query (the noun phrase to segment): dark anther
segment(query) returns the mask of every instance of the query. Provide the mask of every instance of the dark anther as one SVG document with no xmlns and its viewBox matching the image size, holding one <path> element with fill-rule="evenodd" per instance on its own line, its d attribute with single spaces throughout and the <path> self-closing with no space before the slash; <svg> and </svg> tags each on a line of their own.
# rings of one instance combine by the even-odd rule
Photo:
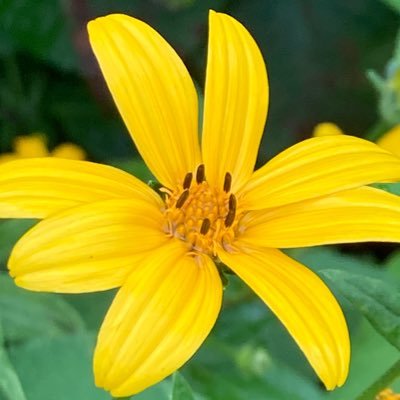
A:
<svg viewBox="0 0 400 400">
<path fill-rule="evenodd" d="M 192 181 L 193 176 L 194 175 L 190 172 L 186 174 L 183 184 L 183 188 L 185 189 L 189 189 Z"/>
<path fill-rule="evenodd" d="M 205 168 L 204 164 L 202 164 L 198 166 L 196 174 L 196 182 L 199 184 L 205 180 Z"/>
<path fill-rule="evenodd" d="M 232 225 L 235 219 L 236 211 L 236 207 L 237 201 L 236 203 L 236 198 L 232 193 L 229 198 L 229 209 L 226 217 L 224 222 L 226 227 L 228 227 Z"/>
<path fill-rule="evenodd" d="M 181 194 L 176 203 L 176 208 L 181 208 L 184 204 L 188 198 L 189 196 L 189 191 L 190 190 L 186 189 Z"/>
<path fill-rule="evenodd" d="M 236 205 L 237 203 L 236 198 L 232 193 L 229 198 L 229 211 L 234 210 L 232 211 L 236 212 Z"/>
<path fill-rule="evenodd" d="M 224 222 L 224 223 L 226 227 L 230 227 L 233 223 L 235 219 L 235 210 L 231 209 L 232 210 L 229 210 Z"/>
<path fill-rule="evenodd" d="M 208 232 L 210 228 L 211 224 L 210 220 L 207 218 L 205 218 L 202 223 L 200 230 L 200 232 L 202 235 L 206 235 Z"/>
<path fill-rule="evenodd" d="M 224 184 L 223 189 L 227 194 L 229 192 L 231 188 L 232 178 L 231 174 L 228 172 L 226 172 L 224 180 Z"/>
</svg>

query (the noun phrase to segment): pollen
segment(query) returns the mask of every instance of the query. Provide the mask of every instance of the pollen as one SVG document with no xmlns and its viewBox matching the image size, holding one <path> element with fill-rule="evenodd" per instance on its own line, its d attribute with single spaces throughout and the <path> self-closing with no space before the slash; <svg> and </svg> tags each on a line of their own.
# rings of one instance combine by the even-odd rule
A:
<svg viewBox="0 0 400 400">
<path fill-rule="evenodd" d="M 164 229 L 167 234 L 186 242 L 190 251 L 205 253 L 211 256 L 216 256 L 218 245 L 229 251 L 236 235 L 238 224 L 243 212 L 239 207 L 236 196 L 230 192 L 232 177 L 228 171 L 225 175 L 224 183 L 221 188 L 210 185 L 207 181 L 205 168 L 202 163 L 197 169 L 194 175 L 190 172 L 183 179 L 183 184 L 174 191 L 166 189 L 162 191 L 166 193 L 165 206 L 165 222 Z"/>
</svg>

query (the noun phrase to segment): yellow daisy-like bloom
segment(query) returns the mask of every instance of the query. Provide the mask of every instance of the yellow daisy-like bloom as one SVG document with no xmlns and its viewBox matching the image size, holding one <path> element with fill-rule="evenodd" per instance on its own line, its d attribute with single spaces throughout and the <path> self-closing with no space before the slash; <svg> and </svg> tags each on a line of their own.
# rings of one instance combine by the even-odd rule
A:
<svg viewBox="0 0 400 400">
<path fill-rule="evenodd" d="M 396 196 L 365 186 L 373 182 L 400 179 L 400 159 L 370 142 L 346 135 L 314 138 L 299 143 L 278 155 L 257 171 L 253 171 L 267 113 L 268 97 L 267 73 L 260 51 L 251 36 L 241 24 L 227 15 L 211 12 L 203 126 L 200 148 L 198 132 L 198 107 L 196 90 L 182 61 L 162 37 L 145 23 L 125 15 L 109 15 L 89 23 L 90 41 L 115 102 L 141 155 L 162 186 L 161 196 L 136 178 L 115 168 L 88 162 L 49 158 L 15 161 L 0 166 L 0 215 L 9 218 L 45 218 L 18 241 L 12 252 L 8 266 L 18 285 L 32 290 L 62 292 L 88 292 L 121 287 L 101 327 L 94 356 L 95 382 L 118 397 L 137 393 L 172 373 L 191 357 L 208 335 L 220 311 L 223 291 L 218 266 L 224 263 L 255 291 L 284 324 L 328 390 L 342 385 L 347 376 L 350 350 L 348 332 L 342 311 L 330 291 L 317 275 L 277 249 L 346 242 L 385 241 L 400 242 L 400 201 Z"/>
<path fill-rule="evenodd" d="M 332 136 L 337 135 L 343 135 L 344 133 L 336 124 L 329 122 L 324 122 L 316 125 L 313 131 L 312 137 L 317 137 Z"/>
<path fill-rule="evenodd" d="M 34 134 L 29 136 L 20 136 L 15 139 L 13 145 L 13 152 L 11 153 L 0 154 L 0 163 L 2 163 L 18 159 L 26 158 L 47 157 L 49 156 L 77 160 L 84 160 L 86 156 L 85 152 L 77 145 L 70 143 L 64 143 L 56 147 L 53 151 L 49 152 L 46 143 L 45 136 L 38 134 Z"/>
<path fill-rule="evenodd" d="M 398 394 L 394 393 L 391 389 L 388 388 L 383 390 L 374 398 L 377 400 L 400 400 L 400 394 Z"/>
</svg>

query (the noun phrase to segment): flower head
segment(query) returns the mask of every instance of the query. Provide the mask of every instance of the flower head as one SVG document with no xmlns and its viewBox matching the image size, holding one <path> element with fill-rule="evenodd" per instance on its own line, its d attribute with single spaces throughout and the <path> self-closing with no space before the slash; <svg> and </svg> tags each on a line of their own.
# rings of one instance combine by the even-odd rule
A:
<svg viewBox="0 0 400 400">
<path fill-rule="evenodd" d="M 313 138 L 297 144 L 278 155 L 257 171 L 253 171 L 267 113 L 268 89 L 266 69 L 260 52 L 251 36 L 241 24 L 227 15 L 211 12 L 203 126 L 200 147 L 197 123 L 198 109 L 196 90 L 182 61 L 160 35 L 145 23 L 125 15 L 111 15 L 89 22 L 90 41 L 115 102 L 141 155 L 162 186 L 161 195 L 132 176 L 115 168 L 87 162 L 55 159 L 39 159 L 10 162 L 0 167 L 0 212 L 3 217 L 45 218 L 16 243 L 8 264 L 11 274 L 19 285 L 32 290 L 63 292 L 86 292 L 121 287 L 100 330 L 94 358 L 95 379 L 98 385 L 111 391 L 115 397 L 136 393 L 169 375 L 191 357 L 208 335 L 220 311 L 223 290 L 218 269 L 222 262 L 248 284 L 281 320 L 328 389 L 342 385 L 347 376 L 350 350 L 347 327 L 341 309 L 330 291 L 317 275 L 277 249 L 345 242 L 382 241 L 400 242 L 400 201 L 393 195 L 364 186 L 373 182 L 400 179 L 400 159 L 368 141 L 344 135 Z"/>
<path fill-rule="evenodd" d="M 19 136 L 14 140 L 13 147 L 13 152 L 0 155 L 0 163 L 6 162 L 18 159 L 24 158 L 47 157 L 49 156 L 77 160 L 83 160 L 86 156 L 83 150 L 77 145 L 70 143 L 64 143 L 58 146 L 51 152 L 47 149 L 45 137 L 39 133 L 27 136 Z"/>
<path fill-rule="evenodd" d="M 321 137 L 328 136 L 341 135 L 345 133 L 335 124 L 330 122 L 324 122 L 316 125 L 313 131 L 312 137 Z"/>
<path fill-rule="evenodd" d="M 400 400 L 400 394 L 397 394 L 393 392 L 390 388 L 387 388 L 378 393 L 375 399 L 378 400 Z"/>
</svg>

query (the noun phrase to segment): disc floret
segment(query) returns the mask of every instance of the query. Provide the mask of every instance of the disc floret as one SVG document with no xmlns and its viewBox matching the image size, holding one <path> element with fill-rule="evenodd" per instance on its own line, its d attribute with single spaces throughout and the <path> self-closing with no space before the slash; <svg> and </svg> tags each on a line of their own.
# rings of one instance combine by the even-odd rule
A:
<svg viewBox="0 0 400 400">
<path fill-rule="evenodd" d="M 194 177 L 190 171 L 184 178 L 183 183 L 175 191 L 163 190 L 166 194 L 165 205 L 165 216 L 166 220 L 165 230 L 168 234 L 186 242 L 191 251 L 204 253 L 216 257 L 217 247 L 221 246 L 228 252 L 235 237 L 239 218 L 241 213 L 238 207 L 236 196 L 231 191 L 232 176 L 228 171 L 225 175 L 224 183 L 222 188 L 211 185 L 206 181 L 205 168 L 202 163 L 197 169 Z"/>
</svg>

